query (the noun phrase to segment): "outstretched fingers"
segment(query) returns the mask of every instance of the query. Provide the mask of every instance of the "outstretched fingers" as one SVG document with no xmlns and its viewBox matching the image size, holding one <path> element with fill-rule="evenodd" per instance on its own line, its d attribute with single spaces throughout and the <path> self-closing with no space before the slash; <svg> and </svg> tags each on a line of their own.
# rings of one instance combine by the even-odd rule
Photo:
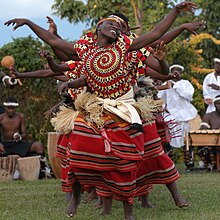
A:
<svg viewBox="0 0 220 220">
<path fill-rule="evenodd" d="M 192 12 L 190 13 L 194 14 L 194 10 L 198 8 L 197 7 L 195 4 L 196 3 L 190 2 L 186 1 L 188 2 L 183 2 L 178 4 L 177 6 L 176 4 L 177 9 L 181 12 L 185 12 L 183 11 L 188 12 Z"/>
<path fill-rule="evenodd" d="M 46 15 L 47 21 L 47 23 L 54 23 L 53 19 L 51 17 L 47 16 Z"/>
<path fill-rule="evenodd" d="M 13 30 L 15 30 L 19 27 L 25 24 L 25 19 L 12 19 L 4 23 L 4 25 L 8 26 L 12 25 L 13 27 L 14 25 Z"/>
</svg>

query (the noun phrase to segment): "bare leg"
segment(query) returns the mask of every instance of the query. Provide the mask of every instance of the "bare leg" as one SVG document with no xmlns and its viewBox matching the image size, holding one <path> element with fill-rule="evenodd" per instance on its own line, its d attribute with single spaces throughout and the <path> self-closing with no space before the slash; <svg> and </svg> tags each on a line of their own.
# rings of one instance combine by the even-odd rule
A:
<svg viewBox="0 0 220 220">
<path fill-rule="evenodd" d="M 70 201 L 72 196 L 72 192 L 66 192 L 65 196 L 65 200 L 68 201 Z"/>
<path fill-rule="evenodd" d="M 112 202 L 112 197 L 104 198 L 105 197 L 102 198 L 103 204 L 103 208 L 101 213 L 102 215 L 106 215 L 111 214 Z"/>
<path fill-rule="evenodd" d="M 83 202 L 84 203 L 89 203 L 93 200 L 97 198 L 97 196 L 96 192 L 95 187 L 92 187 L 90 193 L 89 194 Z"/>
<path fill-rule="evenodd" d="M 67 211 L 67 215 L 68 217 L 72 217 L 77 214 L 77 209 L 80 203 L 81 191 L 80 193 L 81 187 L 81 186 L 77 180 L 77 183 L 76 181 L 72 187 L 72 193 L 71 197 Z"/>
<path fill-rule="evenodd" d="M 130 203 L 124 201 L 123 203 L 124 211 L 125 220 L 135 220 L 134 216 L 133 215 L 133 205 L 128 204 Z"/>
<path fill-rule="evenodd" d="M 38 142 L 34 142 L 31 146 L 30 150 L 29 151 L 29 152 L 33 152 L 37 154 L 42 155 L 44 154 L 44 148 L 42 144 L 43 143 Z"/>
<path fill-rule="evenodd" d="M 95 208 L 93 209 L 98 209 L 103 207 L 103 204 L 101 196 L 98 196 L 98 198 L 96 202 L 93 207 Z"/>
<path fill-rule="evenodd" d="M 173 182 L 169 184 L 166 184 L 167 187 L 171 193 L 176 205 L 176 206 L 180 207 L 180 208 L 189 206 L 189 203 L 186 201 L 185 200 L 180 194 L 177 187 L 176 182 Z"/>
<path fill-rule="evenodd" d="M 152 205 L 149 201 L 149 193 L 145 195 L 140 197 L 140 199 L 142 203 L 142 205 L 141 206 L 145 208 L 152 208 L 156 207 Z"/>
</svg>

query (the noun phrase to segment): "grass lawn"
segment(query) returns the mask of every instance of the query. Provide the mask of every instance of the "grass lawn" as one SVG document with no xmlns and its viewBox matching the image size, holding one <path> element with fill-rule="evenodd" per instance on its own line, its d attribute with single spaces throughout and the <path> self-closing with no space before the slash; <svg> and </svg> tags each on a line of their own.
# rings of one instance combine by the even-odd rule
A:
<svg viewBox="0 0 220 220">
<path fill-rule="evenodd" d="M 136 220 L 143 220 L 147 219 L 152 220 L 205 220 L 220 220 L 220 173 L 209 173 L 205 172 L 195 172 L 186 173 L 182 172 L 181 178 L 178 181 L 179 188 L 182 194 L 190 203 L 190 207 L 182 209 L 176 207 L 167 188 L 162 185 L 156 185 L 150 195 L 150 201 L 157 207 L 152 209 L 145 209 L 140 207 L 140 204 L 136 199 L 134 207 Z M 64 194 L 60 190 L 60 180 L 51 179 L 53 180 L 23 181 L 0 182 L 0 220 L 59 220 L 68 219 L 65 214 L 67 203 L 64 199 Z M 114 201 L 112 213 L 110 216 L 104 217 L 99 215 L 100 210 L 93 210 L 93 204 L 85 204 L 81 203 L 76 217 L 72 218 L 78 220 L 123 220 L 123 216 L 122 203 Z"/>
</svg>

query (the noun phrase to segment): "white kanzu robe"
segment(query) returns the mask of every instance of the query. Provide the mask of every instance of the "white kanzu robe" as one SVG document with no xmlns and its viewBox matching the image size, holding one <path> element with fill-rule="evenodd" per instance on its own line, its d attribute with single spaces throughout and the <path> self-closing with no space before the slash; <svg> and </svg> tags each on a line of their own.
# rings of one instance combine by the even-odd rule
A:
<svg viewBox="0 0 220 220">
<path fill-rule="evenodd" d="M 181 131 L 176 134 L 178 136 L 174 138 L 172 138 L 170 143 L 172 147 L 182 147 L 184 144 L 184 139 L 186 130 L 190 130 L 188 121 L 193 119 L 195 118 L 197 114 L 197 110 L 191 103 L 193 97 L 194 91 L 194 89 L 191 83 L 187 80 L 180 80 L 177 82 L 172 82 L 175 84 L 169 89 L 160 91 L 158 95 L 158 96 L 164 100 L 166 109 L 168 113 L 165 112 L 164 119 L 165 117 L 165 121 L 174 120 L 174 121 L 179 123 L 179 126 L 174 127 L 171 131 L 171 134 L 175 134 L 179 129 Z"/>
<path fill-rule="evenodd" d="M 209 98 L 213 100 L 216 96 L 220 95 L 220 90 L 216 90 L 211 88 L 211 87 L 208 86 L 208 84 L 215 84 L 219 86 L 220 86 L 220 76 L 216 76 L 214 72 L 213 72 L 209 74 L 204 78 L 203 85 L 203 95 L 204 99 L 205 99 Z M 209 104 L 207 108 L 206 113 L 208 113 L 216 110 L 215 109 L 214 103 L 211 104 Z"/>
</svg>

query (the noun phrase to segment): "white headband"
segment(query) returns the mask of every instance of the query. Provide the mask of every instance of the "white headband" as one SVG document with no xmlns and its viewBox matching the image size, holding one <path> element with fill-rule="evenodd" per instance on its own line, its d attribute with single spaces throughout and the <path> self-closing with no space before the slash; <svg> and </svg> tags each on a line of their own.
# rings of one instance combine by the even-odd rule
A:
<svg viewBox="0 0 220 220">
<path fill-rule="evenodd" d="M 205 122 L 201 122 L 200 127 L 203 126 L 208 127 L 206 128 L 210 129 L 210 125 L 209 124 Z"/>
<path fill-rule="evenodd" d="M 219 62 L 220 64 L 220 59 L 218 58 L 214 58 L 214 62 Z"/>
<path fill-rule="evenodd" d="M 3 105 L 6 106 L 11 106 L 16 107 L 20 105 L 18 103 L 10 102 L 12 103 L 8 102 L 10 103 L 4 102 Z"/>
<path fill-rule="evenodd" d="M 180 65 L 176 64 L 173 65 L 169 67 L 169 69 L 170 73 L 173 68 L 178 68 L 182 70 L 183 71 L 184 71 L 184 67 Z"/>
<path fill-rule="evenodd" d="M 220 100 L 220 97 L 215 98 L 213 99 L 213 103 Z"/>
</svg>

